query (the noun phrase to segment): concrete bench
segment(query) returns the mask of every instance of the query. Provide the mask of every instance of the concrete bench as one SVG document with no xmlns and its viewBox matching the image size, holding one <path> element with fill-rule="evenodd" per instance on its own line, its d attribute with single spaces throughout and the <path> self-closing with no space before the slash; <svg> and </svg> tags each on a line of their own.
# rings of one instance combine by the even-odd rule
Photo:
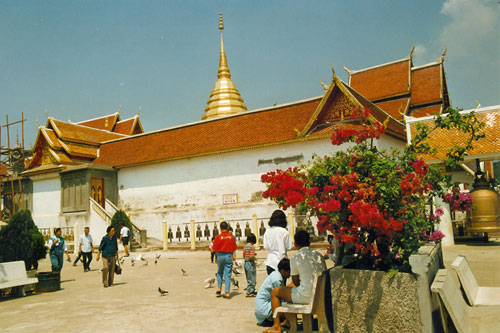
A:
<svg viewBox="0 0 500 333">
<path fill-rule="evenodd" d="M 500 319 L 498 314 L 500 313 L 500 306 L 480 307 L 471 307 L 466 304 L 461 292 L 447 269 L 439 269 L 431 286 L 431 291 L 439 296 L 440 301 L 439 304 L 442 323 L 444 332 L 452 332 L 454 327 L 459 333 L 478 332 L 496 332 L 500 326 Z M 450 317 L 452 323 L 449 322 Z"/>
<path fill-rule="evenodd" d="M 479 306 L 500 305 L 500 287 L 483 287 L 479 286 L 472 272 L 469 264 L 465 256 L 459 255 L 453 262 L 451 266 L 455 270 L 469 302 L 473 306 Z"/>
<path fill-rule="evenodd" d="M 25 294 L 24 288 L 27 285 L 35 283 L 39 283 L 37 278 L 28 278 L 27 275 L 24 261 L 16 261 L 14 262 L 8 262 L 0 263 L 0 289 L 19 287 L 17 291 L 19 295 L 24 296 Z"/>
<path fill-rule="evenodd" d="M 284 304 L 276 309 L 273 315 L 275 319 L 280 314 L 284 314 L 290 323 L 290 332 L 297 332 L 297 315 L 302 315 L 303 325 L 303 332 L 312 332 L 312 323 L 313 315 L 317 315 L 318 319 L 318 332 L 329 332 L 326 320 L 326 317 L 324 307 L 324 292 L 326 277 L 325 271 L 319 275 L 315 275 L 313 282 L 313 291 L 311 297 L 311 302 L 308 304 Z"/>
</svg>

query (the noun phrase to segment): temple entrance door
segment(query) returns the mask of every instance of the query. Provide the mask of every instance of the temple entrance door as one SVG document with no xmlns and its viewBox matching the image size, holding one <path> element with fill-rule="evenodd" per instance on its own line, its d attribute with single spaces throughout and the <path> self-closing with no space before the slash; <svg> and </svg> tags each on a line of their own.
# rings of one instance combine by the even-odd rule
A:
<svg viewBox="0 0 500 333">
<path fill-rule="evenodd" d="M 91 197 L 97 202 L 104 208 L 105 206 L 105 201 L 104 182 L 104 178 L 100 178 L 92 177 L 91 180 Z"/>
</svg>

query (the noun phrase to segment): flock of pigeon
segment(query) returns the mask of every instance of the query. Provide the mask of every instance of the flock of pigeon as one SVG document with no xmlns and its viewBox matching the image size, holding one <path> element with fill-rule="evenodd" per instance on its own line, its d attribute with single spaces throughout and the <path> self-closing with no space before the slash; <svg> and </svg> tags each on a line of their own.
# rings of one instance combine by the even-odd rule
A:
<svg viewBox="0 0 500 333">
<path fill-rule="evenodd" d="M 148 261 L 144 255 L 141 254 L 136 257 L 131 257 L 131 266 L 134 267 L 137 262 L 142 262 L 142 266 L 148 266 Z M 240 270 L 243 266 L 243 260 L 235 260 L 232 270 L 235 276 L 241 275 L 242 274 Z M 215 287 L 216 278 L 208 278 L 203 282 L 206 283 L 205 288 L 206 289 Z M 239 289 L 239 281 L 235 278 L 231 276 L 231 282 L 233 286 Z M 168 291 L 164 290 L 160 287 L 158 287 L 158 292 L 160 296 L 164 296 L 168 295 Z M 156 254 L 154 264 L 157 264 L 162 254 Z M 187 276 L 188 272 L 185 269 L 181 268 L 181 272 L 183 276 Z M 125 260 L 125 255 L 124 257 L 119 258 L 120 264 L 124 264 Z M 257 262 L 257 266 L 261 266 L 262 262 Z"/>
</svg>

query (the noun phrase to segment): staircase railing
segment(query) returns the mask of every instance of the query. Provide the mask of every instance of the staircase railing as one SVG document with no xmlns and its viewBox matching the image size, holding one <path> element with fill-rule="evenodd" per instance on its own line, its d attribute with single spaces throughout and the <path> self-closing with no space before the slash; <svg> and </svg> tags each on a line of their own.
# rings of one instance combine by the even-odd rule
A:
<svg viewBox="0 0 500 333">
<path fill-rule="evenodd" d="M 145 229 L 141 229 L 130 220 L 130 216 L 127 215 L 131 223 L 132 227 L 131 233 L 132 232 L 134 238 L 139 241 L 141 247 L 147 247 L 147 233 Z M 116 211 L 120 210 L 117 206 L 108 199 L 106 199 L 106 207 L 112 208 L 108 211 L 106 210 L 108 214 L 115 215 Z M 103 209 L 105 208 L 100 207 Z"/>
</svg>

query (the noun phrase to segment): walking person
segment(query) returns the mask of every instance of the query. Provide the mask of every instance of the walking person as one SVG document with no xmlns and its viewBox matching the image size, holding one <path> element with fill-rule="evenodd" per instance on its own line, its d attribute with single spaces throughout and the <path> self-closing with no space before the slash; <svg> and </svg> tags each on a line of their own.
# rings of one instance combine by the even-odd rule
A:
<svg viewBox="0 0 500 333">
<path fill-rule="evenodd" d="M 129 243 L 131 232 L 130 234 L 130 229 L 123 224 L 121 225 L 120 234 L 120 240 L 122 243 L 124 247 L 125 253 L 125 257 L 128 257 L 129 255 L 128 245 Z"/>
<path fill-rule="evenodd" d="M 256 237 L 253 233 L 249 233 L 247 237 L 247 243 L 244 248 L 243 252 L 244 262 L 244 267 L 247 283 L 246 297 L 254 297 L 257 295 L 256 288 L 256 253 L 254 245 L 256 242 Z"/>
<path fill-rule="evenodd" d="M 62 232 L 61 228 L 56 228 L 54 231 L 54 235 L 49 239 L 48 246 L 50 250 L 50 258 L 53 272 L 59 272 L 62 270 L 64 259 L 63 260 L 64 253 L 66 253 L 68 261 L 72 261 L 67 250 L 66 244 L 64 239 L 62 236 Z"/>
<path fill-rule="evenodd" d="M 114 269 L 116 262 L 116 258 L 118 249 L 117 238 L 115 235 L 115 228 L 111 226 L 108 226 L 106 231 L 107 233 L 102 239 L 99 247 L 97 256 L 96 260 L 99 261 L 102 252 L 103 260 L 102 281 L 105 288 L 110 286 L 113 284 L 114 274 Z"/>
<path fill-rule="evenodd" d="M 84 230 L 84 234 L 79 236 L 79 257 L 82 256 L 83 258 L 83 262 L 84 272 L 86 272 L 90 271 L 90 263 L 92 260 L 93 242 L 92 237 L 89 233 L 89 227 L 85 227 Z"/>
<path fill-rule="evenodd" d="M 229 226 L 227 222 L 223 221 L 220 224 L 221 233 L 214 238 L 213 250 L 217 252 L 217 260 L 218 270 L 216 276 L 217 277 L 218 289 L 215 296 L 221 297 L 222 281 L 223 277 L 225 281 L 225 292 L 223 297 L 229 299 L 230 297 L 230 291 L 231 277 L 233 262 L 233 253 L 236 251 L 237 247 L 235 239 L 228 231 Z"/>
<path fill-rule="evenodd" d="M 268 252 L 266 263 L 266 269 L 268 275 L 277 270 L 277 266 L 281 259 L 287 257 L 287 251 L 292 249 L 293 243 L 287 228 L 287 222 L 285 213 L 281 210 L 274 210 L 268 223 L 271 229 L 267 229 L 264 235 L 264 247 Z"/>
</svg>

